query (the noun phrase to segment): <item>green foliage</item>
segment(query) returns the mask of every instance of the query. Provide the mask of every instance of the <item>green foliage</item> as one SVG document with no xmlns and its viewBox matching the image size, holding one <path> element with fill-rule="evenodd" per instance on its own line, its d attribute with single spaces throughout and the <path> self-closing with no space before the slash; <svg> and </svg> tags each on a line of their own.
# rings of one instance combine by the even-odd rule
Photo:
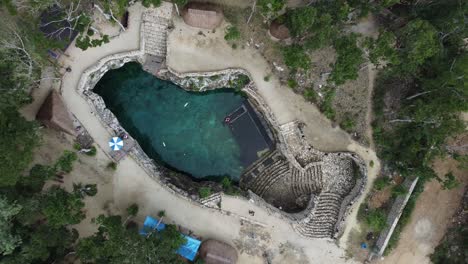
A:
<svg viewBox="0 0 468 264">
<path fill-rule="evenodd" d="M 100 46 L 105 43 L 107 43 L 110 41 L 108 35 L 104 35 L 99 39 L 92 39 L 87 35 L 79 35 L 76 39 L 75 46 L 83 50 L 86 50 L 91 47 L 96 47 Z"/>
<path fill-rule="evenodd" d="M 326 46 L 330 45 L 338 34 L 338 30 L 334 24 L 333 19 L 331 15 L 327 13 L 321 13 L 315 20 L 314 24 L 311 31 L 313 35 L 307 38 L 305 44 L 306 48 L 313 50 L 319 49 Z"/>
<path fill-rule="evenodd" d="M 258 0 L 257 2 L 257 6 L 259 6 L 260 10 L 264 17 L 268 18 L 266 19 L 271 19 L 277 16 L 280 11 L 282 10 L 285 5 L 286 0 Z"/>
<path fill-rule="evenodd" d="M 98 232 L 91 236 L 80 240 L 77 246 L 77 255 L 80 259 L 82 263 L 107 263 L 111 264 L 130 263 L 148 263 L 148 259 L 153 263 L 169 263 L 180 264 L 184 263 L 175 251 L 186 241 L 184 237 L 180 235 L 174 225 L 166 225 L 166 228 L 160 232 L 151 231 L 149 237 L 141 236 L 136 230 L 124 228 L 121 216 L 110 216 L 106 217 L 102 215 L 96 219 L 96 223 L 99 225 Z"/>
<path fill-rule="evenodd" d="M 468 228 L 465 224 L 465 226 L 460 226 L 454 227 L 449 229 L 443 239 L 430 256 L 431 262 L 435 264 L 444 264 L 448 263 L 453 264 L 465 264 L 468 257 L 467 244 L 468 232 Z"/>
<path fill-rule="evenodd" d="M 23 208 L 15 202 L 10 202 L 4 197 L 0 196 L 0 255 L 6 255 L 11 254 L 16 247 L 21 244 L 21 237 L 13 233 L 12 226 L 13 226 L 12 222 L 14 218 L 20 211 Z"/>
<path fill-rule="evenodd" d="M 91 146 L 90 151 L 84 153 L 87 155 L 90 156 L 96 156 L 97 152 L 97 150 L 95 146 Z"/>
<path fill-rule="evenodd" d="M 80 195 L 76 194 L 77 193 L 71 194 L 57 186 L 53 186 L 45 193 L 42 199 L 41 211 L 48 220 L 48 224 L 54 227 L 58 227 L 71 224 L 77 224 L 86 217 L 82 211 L 84 204 L 81 200 Z"/>
<path fill-rule="evenodd" d="M 337 85 L 344 84 L 346 80 L 355 80 L 358 76 L 359 67 L 364 62 L 361 49 L 356 46 L 357 35 L 352 34 L 337 39 L 334 44 L 334 47 L 337 53 L 337 60 L 333 66 L 333 70 L 330 76 L 330 80 L 331 80 Z"/>
<path fill-rule="evenodd" d="M 297 87 L 298 85 L 297 81 L 295 79 L 291 78 L 287 80 L 287 85 L 291 88 L 293 89 Z"/>
<path fill-rule="evenodd" d="M 45 182 L 55 176 L 56 171 L 53 167 L 44 165 L 36 164 L 31 169 L 28 176 L 21 176 L 17 184 L 22 187 L 20 188 L 26 189 L 34 193 L 40 192 L 45 184 Z"/>
<path fill-rule="evenodd" d="M 395 197 L 400 195 L 404 195 L 407 194 L 408 190 L 401 184 L 397 185 L 392 188 L 392 195 Z"/>
<path fill-rule="evenodd" d="M 141 1 L 143 6 L 147 8 L 152 7 L 159 7 L 161 5 L 162 1 L 163 0 L 143 0 Z"/>
<path fill-rule="evenodd" d="M 178 5 L 179 8 L 185 6 L 188 2 L 188 0 L 172 0 L 173 3 L 177 5 Z"/>
<path fill-rule="evenodd" d="M 269 81 L 271 77 L 271 75 L 267 75 L 264 77 L 264 81 L 266 82 L 270 82 Z"/>
<path fill-rule="evenodd" d="M 312 102 L 316 103 L 318 98 L 318 94 L 317 93 L 313 88 L 314 87 L 311 87 L 304 90 L 304 95 L 305 99 L 311 102 Z"/>
<path fill-rule="evenodd" d="M 396 37 L 392 32 L 384 31 L 382 33 L 381 31 L 377 40 L 370 38 L 366 38 L 364 45 L 366 46 L 369 51 L 369 60 L 374 64 L 379 64 L 380 61 L 383 60 L 388 64 L 395 65 L 400 65 L 400 60 L 398 54 L 394 46 L 396 42 Z"/>
<path fill-rule="evenodd" d="M 460 184 L 455 177 L 452 172 L 450 172 L 445 175 L 445 179 L 442 181 L 442 185 L 443 189 L 448 190 L 450 190 L 459 186 Z"/>
<path fill-rule="evenodd" d="M 374 183 L 374 188 L 377 190 L 382 190 L 390 184 L 390 179 L 387 177 L 380 177 L 376 179 Z"/>
<path fill-rule="evenodd" d="M 158 217 L 161 218 L 165 217 L 166 213 L 164 210 L 162 210 L 158 212 Z"/>
<path fill-rule="evenodd" d="M 212 191 L 210 187 L 200 187 L 198 191 L 200 198 L 205 198 L 211 195 L 212 193 Z"/>
<path fill-rule="evenodd" d="M 353 120 L 349 114 L 347 114 L 344 119 L 341 123 L 340 125 L 344 130 L 349 132 L 353 130 L 354 129 L 356 124 L 354 120 Z"/>
<path fill-rule="evenodd" d="M 324 98 L 322 103 L 320 107 L 321 110 L 327 118 L 332 120 L 334 119 L 336 114 L 334 109 L 333 108 L 333 102 L 335 95 L 336 91 L 335 89 L 330 87 L 326 87 L 324 90 Z"/>
<path fill-rule="evenodd" d="M 294 44 L 290 46 L 282 47 L 282 52 L 284 61 L 287 66 L 293 71 L 300 69 L 308 70 L 310 67 L 310 60 L 308 55 L 304 49 L 304 47 L 299 45 Z"/>
<path fill-rule="evenodd" d="M 401 55 L 404 61 L 401 66 L 397 68 L 399 72 L 413 74 L 417 71 L 419 66 L 421 65 L 429 58 L 440 52 L 439 42 L 437 36 L 437 30 L 427 20 L 416 19 L 409 22 L 399 33 L 399 38 L 402 44 L 400 48 L 402 51 Z"/>
<path fill-rule="evenodd" d="M 237 27 L 235 26 L 230 26 L 226 28 L 224 39 L 227 41 L 234 41 L 240 39 L 241 35 L 241 34 Z"/>
<path fill-rule="evenodd" d="M 382 210 L 378 209 L 374 209 L 369 211 L 365 218 L 366 222 L 369 226 L 374 232 L 379 232 L 383 230 L 386 226 L 386 220 L 387 218 L 385 214 Z"/>
<path fill-rule="evenodd" d="M 374 162 L 372 159 L 369 163 L 369 165 L 371 168 L 374 167 Z"/>
<path fill-rule="evenodd" d="M 113 162 L 109 162 L 107 166 L 107 168 L 115 171 L 117 168 L 117 163 Z"/>
<path fill-rule="evenodd" d="M 65 150 L 62 156 L 59 158 L 54 167 L 56 171 L 62 171 L 68 173 L 70 173 L 73 169 L 73 162 L 77 160 L 77 156 L 76 153 L 71 151 Z"/>
<path fill-rule="evenodd" d="M 297 37 L 298 36 L 302 36 L 314 27 L 314 23 L 317 18 L 317 11 L 314 7 L 306 6 L 307 7 L 292 9 L 288 14 L 287 23 L 289 29 L 293 36 Z"/>
<path fill-rule="evenodd" d="M 80 198 L 84 198 L 86 196 L 95 196 L 97 193 L 97 188 L 96 184 L 88 184 L 84 185 L 80 183 L 77 184 L 73 183 L 73 193 L 79 196 Z"/>
<path fill-rule="evenodd" d="M 40 136 L 38 135 L 36 123 L 27 121 L 17 112 L 15 108 L 11 107 L 4 109 L 0 105 L 0 137 L 4 139 L 4 141 L 0 146 L 0 186 L 11 186 L 15 185 L 19 178 L 22 171 L 24 171 L 32 160 L 33 156 L 33 151 L 40 141 Z"/>
<path fill-rule="evenodd" d="M 223 189 L 227 190 L 228 189 L 232 187 L 232 182 L 229 177 L 224 177 L 221 182 L 221 183 L 223 187 Z"/>
<path fill-rule="evenodd" d="M 137 204 L 133 204 L 129 206 L 126 210 L 127 214 L 130 216 L 134 217 L 138 214 L 139 208 Z"/>
</svg>

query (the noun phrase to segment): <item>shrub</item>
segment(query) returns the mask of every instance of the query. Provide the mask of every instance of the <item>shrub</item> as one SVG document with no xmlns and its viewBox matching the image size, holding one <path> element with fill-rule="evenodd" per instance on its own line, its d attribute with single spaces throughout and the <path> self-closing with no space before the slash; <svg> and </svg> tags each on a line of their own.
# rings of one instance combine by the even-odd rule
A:
<svg viewBox="0 0 468 264">
<path fill-rule="evenodd" d="M 62 156 L 59 158 L 54 167 L 56 171 L 62 171 L 68 173 L 72 171 L 73 167 L 73 162 L 78 159 L 76 153 L 71 151 L 65 150 Z"/>
<path fill-rule="evenodd" d="M 78 151 L 82 149 L 81 145 L 77 142 L 76 141 L 73 145 L 73 149 L 77 150 Z"/>
<path fill-rule="evenodd" d="M 304 92 L 304 96 L 306 100 L 313 102 L 317 102 L 317 98 L 318 98 L 317 92 L 315 92 L 315 91 L 312 87 L 307 89 Z"/>
<path fill-rule="evenodd" d="M 223 187 L 223 189 L 227 190 L 232 187 L 232 183 L 230 179 L 228 178 L 230 177 L 224 177 L 221 182 L 221 183 Z"/>
<path fill-rule="evenodd" d="M 449 173 L 445 175 L 445 179 L 442 183 L 442 185 L 443 189 L 448 190 L 458 187 L 460 183 L 458 182 L 452 172 L 449 172 Z"/>
<path fill-rule="evenodd" d="M 160 0 L 142 0 L 142 5 L 147 8 L 148 8 L 152 6 L 156 7 L 160 6 L 162 1 Z"/>
<path fill-rule="evenodd" d="M 237 27 L 233 26 L 229 26 L 226 30 L 224 38 L 227 41 L 234 41 L 240 39 L 241 34 Z"/>
<path fill-rule="evenodd" d="M 139 209 L 138 205 L 134 203 L 135 204 L 130 205 L 126 210 L 128 215 L 133 217 L 137 215 L 139 210 Z"/>
<path fill-rule="evenodd" d="M 392 195 L 395 196 L 403 195 L 407 193 L 408 191 L 404 186 L 400 184 L 401 185 L 394 186 L 392 189 Z"/>
<path fill-rule="evenodd" d="M 84 153 L 87 155 L 90 156 L 96 156 L 97 152 L 97 150 L 95 146 L 92 146 L 90 149 L 90 151 Z"/>
<path fill-rule="evenodd" d="M 376 180 L 374 184 L 374 188 L 377 190 L 381 190 L 385 188 L 387 186 L 388 186 L 390 181 L 388 177 L 381 177 L 377 179 Z"/>
<path fill-rule="evenodd" d="M 363 52 L 356 44 L 357 36 L 358 35 L 353 34 L 339 38 L 335 41 L 334 46 L 337 53 L 337 59 L 334 65 L 330 78 L 336 85 L 344 84 L 346 80 L 355 80 L 358 76 L 359 67 L 363 62 L 364 60 L 362 56 Z"/>
<path fill-rule="evenodd" d="M 378 232 L 382 231 L 386 226 L 386 217 L 385 213 L 381 210 L 380 209 L 370 210 L 366 217 L 365 216 L 366 222 L 373 231 Z"/>
<path fill-rule="evenodd" d="M 200 187 L 198 191 L 200 198 L 206 198 L 206 197 L 210 196 L 212 191 L 210 187 Z"/>
<path fill-rule="evenodd" d="M 346 118 L 342 121 L 340 125 L 341 125 L 342 128 L 346 131 L 350 132 L 355 126 L 355 121 L 348 116 L 346 116 Z"/>
<path fill-rule="evenodd" d="M 290 88 L 294 88 L 293 89 L 297 87 L 298 85 L 296 81 L 297 80 L 295 80 L 291 78 L 292 79 L 288 79 L 287 84 Z"/>
<path fill-rule="evenodd" d="M 285 64 L 292 70 L 294 71 L 300 69 L 308 70 L 310 67 L 310 60 L 308 54 L 307 54 L 302 46 L 295 44 L 296 45 L 287 46 L 282 48 L 282 53 Z"/>
<path fill-rule="evenodd" d="M 372 159 L 369 163 L 369 165 L 371 168 L 374 167 L 374 162 Z"/>
<path fill-rule="evenodd" d="M 271 76 L 270 75 L 266 75 L 264 78 L 265 83 L 266 82 L 269 82 Z"/>
<path fill-rule="evenodd" d="M 117 163 L 113 162 L 109 162 L 107 166 L 108 169 L 115 170 L 117 169 Z"/>
<path fill-rule="evenodd" d="M 332 106 L 335 94 L 335 89 L 330 87 L 327 87 L 325 90 L 324 99 L 320 108 L 326 117 L 333 120 L 335 117 L 335 112 Z"/>
</svg>

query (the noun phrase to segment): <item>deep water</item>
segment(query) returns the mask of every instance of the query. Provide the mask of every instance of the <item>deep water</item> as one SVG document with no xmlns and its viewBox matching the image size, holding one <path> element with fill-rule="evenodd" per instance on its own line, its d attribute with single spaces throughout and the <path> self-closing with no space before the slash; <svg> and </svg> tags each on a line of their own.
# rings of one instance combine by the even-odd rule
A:
<svg viewBox="0 0 468 264">
<path fill-rule="evenodd" d="M 188 92 L 168 81 L 161 80 L 144 71 L 138 63 L 129 63 L 118 69 L 111 70 L 104 75 L 93 91 L 102 96 L 107 106 L 114 114 L 122 125 L 139 143 L 148 156 L 163 164 L 183 172 L 187 173 L 196 178 L 201 178 L 209 176 L 229 176 L 234 180 L 238 180 L 243 170 L 242 164 L 240 159 L 241 151 L 229 128 L 223 125 L 224 117 L 242 104 L 245 99 L 231 90 L 223 89 L 207 92 Z"/>
</svg>

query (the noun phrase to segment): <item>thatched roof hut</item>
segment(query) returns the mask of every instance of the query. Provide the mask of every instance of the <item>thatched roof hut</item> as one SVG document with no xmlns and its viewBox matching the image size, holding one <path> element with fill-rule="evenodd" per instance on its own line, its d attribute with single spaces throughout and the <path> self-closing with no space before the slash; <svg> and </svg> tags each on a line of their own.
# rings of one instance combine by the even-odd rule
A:
<svg viewBox="0 0 468 264">
<path fill-rule="evenodd" d="M 75 135 L 75 131 L 72 119 L 62 99 L 58 93 L 53 89 L 42 105 L 37 114 L 36 118 L 40 121 L 46 126 L 54 129 L 61 130 L 71 135 Z"/>
<path fill-rule="evenodd" d="M 222 9 L 218 6 L 213 4 L 196 2 L 191 2 L 184 6 L 182 12 L 182 16 L 185 23 L 190 26 L 195 27 L 207 29 L 214 29 L 219 26 L 222 22 L 224 17 Z"/>
<path fill-rule="evenodd" d="M 238 257 L 236 249 L 226 243 L 219 241 L 210 239 L 203 242 L 200 248 L 199 253 L 200 257 L 204 260 L 205 264 L 233 264 L 237 263 Z"/>
<path fill-rule="evenodd" d="M 272 37 L 277 40 L 285 40 L 290 38 L 291 36 L 289 30 L 285 24 L 286 23 L 281 23 L 276 19 L 275 21 L 274 19 L 270 25 L 269 32 Z"/>
</svg>

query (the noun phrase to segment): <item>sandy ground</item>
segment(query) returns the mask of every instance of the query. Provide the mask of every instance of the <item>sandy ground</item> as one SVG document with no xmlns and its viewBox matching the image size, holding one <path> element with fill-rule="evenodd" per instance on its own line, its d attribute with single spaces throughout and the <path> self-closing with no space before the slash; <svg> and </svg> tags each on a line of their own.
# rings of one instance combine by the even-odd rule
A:
<svg viewBox="0 0 468 264">
<path fill-rule="evenodd" d="M 468 172 L 457 168 L 458 163 L 452 159 L 439 159 L 435 161 L 433 166 L 439 177 L 443 178 L 446 173 L 452 171 L 461 184 L 457 188 L 450 190 L 443 190 L 440 183 L 434 180 L 426 184 L 424 191 L 418 199 L 410 221 L 407 226 L 403 229 L 398 245 L 389 256 L 386 257 L 378 263 L 391 264 L 431 263 L 429 257 L 444 235 L 452 217 L 458 208 L 468 183 Z"/>
</svg>

